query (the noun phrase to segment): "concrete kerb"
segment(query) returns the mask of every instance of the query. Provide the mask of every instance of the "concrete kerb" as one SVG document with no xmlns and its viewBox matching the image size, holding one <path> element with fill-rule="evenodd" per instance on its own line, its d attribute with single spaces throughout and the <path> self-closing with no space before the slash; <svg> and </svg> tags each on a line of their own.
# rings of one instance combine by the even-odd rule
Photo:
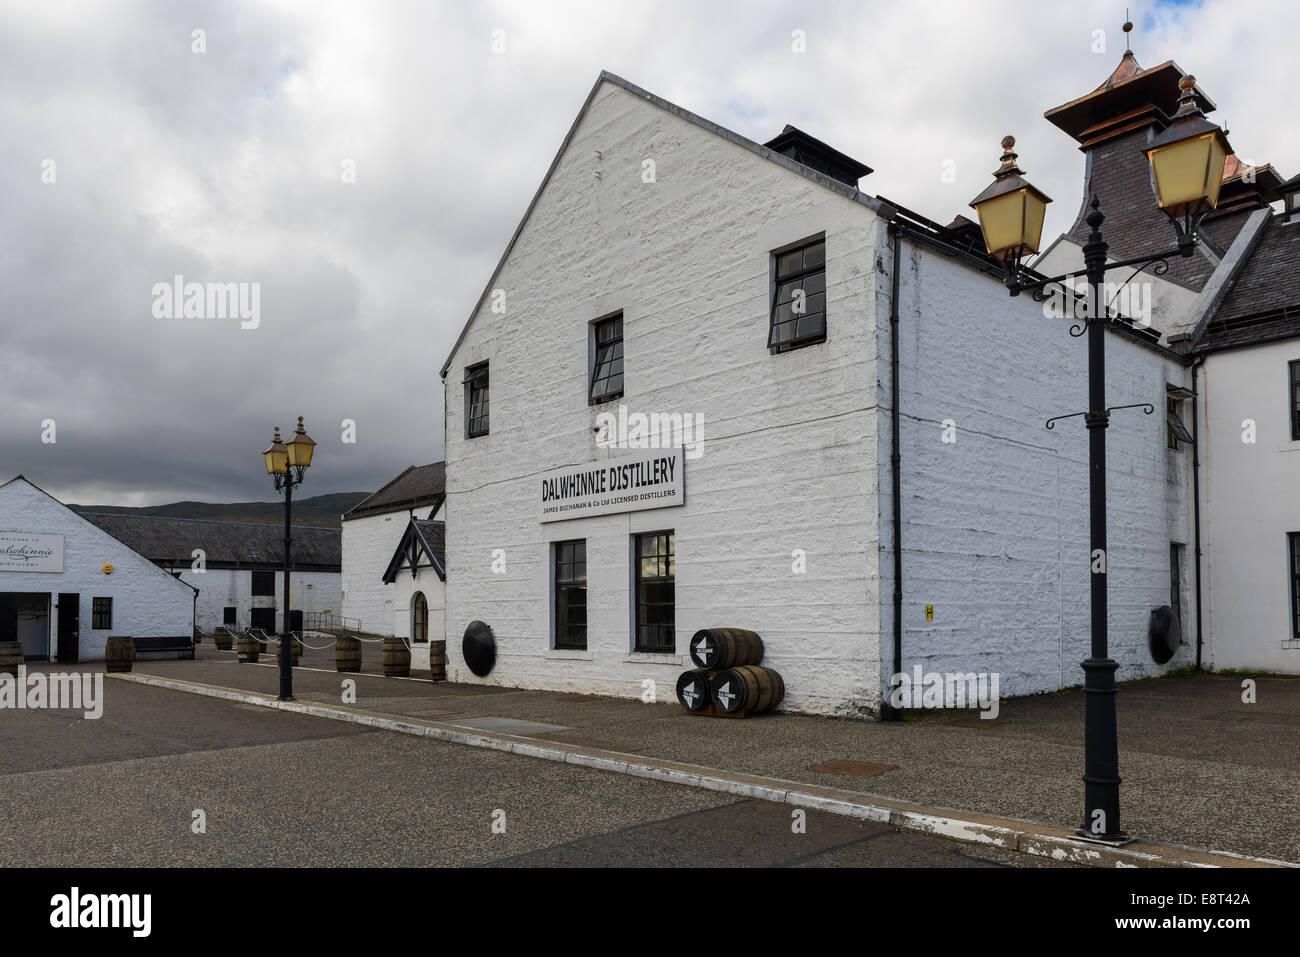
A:
<svg viewBox="0 0 1300 957">
<path fill-rule="evenodd" d="M 1087 866 L 1116 867 L 1298 867 L 1292 863 L 1231 853 L 1151 844 L 1110 847 L 1079 840 L 1067 830 L 1015 820 L 919 805 L 884 797 L 738 773 L 648 757 L 522 737 L 498 732 L 475 731 L 423 719 L 403 719 L 384 714 L 298 701 L 283 702 L 270 695 L 195 682 L 131 673 L 110 673 L 109 678 L 417 736 L 655 780 L 855 818 L 911 831 Z"/>
</svg>

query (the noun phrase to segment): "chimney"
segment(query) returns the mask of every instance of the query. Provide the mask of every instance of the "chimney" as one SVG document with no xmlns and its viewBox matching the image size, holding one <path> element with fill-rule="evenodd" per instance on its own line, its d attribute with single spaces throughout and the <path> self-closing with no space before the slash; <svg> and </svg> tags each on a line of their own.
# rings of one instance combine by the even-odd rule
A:
<svg viewBox="0 0 1300 957">
<path fill-rule="evenodd" d="M 790 125 L 786 125 L 780 135 L 764 144 L 768 149 L 785 156 L 827 177 L 857 189 L 858 180 L 872 172 L 871 168 L 836 150 L 825 143 Z"/>
</svg>

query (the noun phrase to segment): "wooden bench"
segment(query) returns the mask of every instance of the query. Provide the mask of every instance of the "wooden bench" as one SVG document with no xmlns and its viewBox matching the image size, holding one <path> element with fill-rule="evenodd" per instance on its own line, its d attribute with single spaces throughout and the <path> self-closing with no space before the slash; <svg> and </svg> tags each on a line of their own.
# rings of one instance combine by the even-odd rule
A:
<svg viewBox="0 0 1300 957">
<path fill-rule="evenodd" d="M 136 659 L 146 655 L 156 655 L 163 658 L 180 658 L 195 659 L 195 647 L 193 639 L 188 636 L 176 636 L 174 637 L 133 637 Z"/>
</svg>

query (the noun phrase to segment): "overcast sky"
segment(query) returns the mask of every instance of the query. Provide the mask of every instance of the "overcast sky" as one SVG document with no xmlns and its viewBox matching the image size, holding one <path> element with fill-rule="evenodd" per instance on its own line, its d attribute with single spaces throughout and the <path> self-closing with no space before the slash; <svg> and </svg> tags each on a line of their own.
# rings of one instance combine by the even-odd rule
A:
<svg viewBox="0 0 1300 957">
<path fill-rule="evenodd" d="M 405 467 L 442 458 L 443 388 L 437 372 L 602 67 L 700 115 L 761 142 L 793 123 L 875 168 L 861 186 L 945 223 L 990 181 L 1004 133 L 1015 133 L 1023 168 L 1053 199 L 1045 236 L 1070 226 L 1082 196 L 1082 153 L 1041 114 L 1100 85 L 1122 57 L 1124 5 L 1112 2 L 700 2 L 608 0 L 601 2 L 81 2 L 0 0 L 0 483 L 18 472 L 66 502 L 139 505 L 179 500 L 275 500 L 259 456 L 272 431 L 302 415 L 320 448 L 301 495 L 374 489 Z M 1133 50 L 1144 67 L 1172 58 L 1197 77 L 1244 160 L 1273 163 L 1288 177 L 1300 169 L 1300 123 L 1295 122 L 1297 12 L 1293 1 L 1210 3 L 1134 5 Z M 154 286 L 179 274 L 188 281 L 260 283 L 260 326 L 245 330 L 238 319 L 156 318 Z M 343 419 L 356 421 L 356 444 L 341 442 Z M 806 53 L 791 50 L 795 30 L 804 31 Z"/>
</svg>

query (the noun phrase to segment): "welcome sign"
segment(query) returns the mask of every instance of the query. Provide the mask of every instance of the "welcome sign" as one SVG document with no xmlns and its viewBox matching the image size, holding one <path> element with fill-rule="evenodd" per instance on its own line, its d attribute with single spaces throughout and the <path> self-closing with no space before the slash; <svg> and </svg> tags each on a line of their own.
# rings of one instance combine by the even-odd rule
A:
<svg viewBox="0 0 1300 957">
<path fill-rule="evenodd" d="M 613 459 L 562 468 L 543 474 L 540 478 L 540 500 L 541 522 L 548 522 L 680 505 L 684 505 L 684 455 L 681 447 L 646 451 Z"/>
<path fill-rule="evenodd" d="M 0 571 L 63 573 L 63 551 L 64 539 L 62 535 L 9 532 L 0 532 Z"/>
</svg>

